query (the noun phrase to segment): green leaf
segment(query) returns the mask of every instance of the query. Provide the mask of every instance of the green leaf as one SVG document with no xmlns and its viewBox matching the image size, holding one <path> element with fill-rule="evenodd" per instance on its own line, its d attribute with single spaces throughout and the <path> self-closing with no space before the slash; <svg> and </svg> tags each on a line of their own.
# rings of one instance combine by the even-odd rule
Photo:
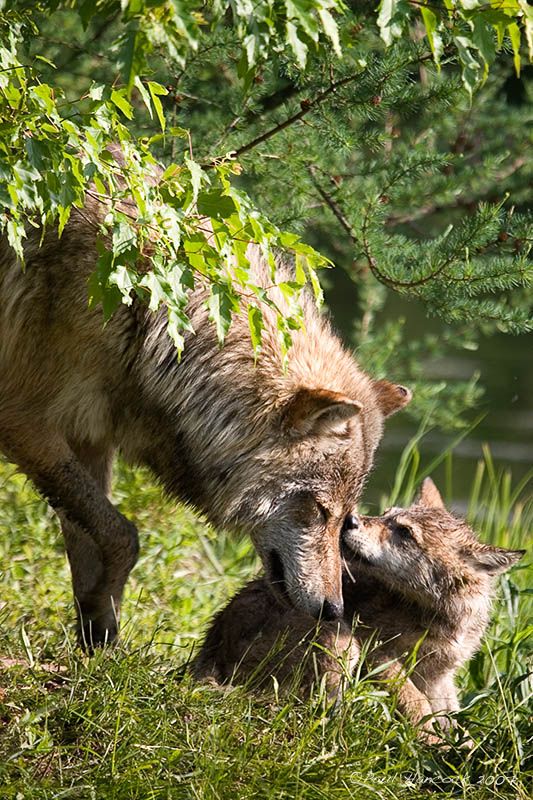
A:
<svg viewBox="0 0 533 800">
<path fill-rule="evenodd" d="M 252 345 L 255 355 L 259 354 L 261 350 L 262 336 L 262 332 L 264 328 L 263 315 L 261 309 L 255 305 L 249 304 L 248 307 L 248 321 Z"/>
<path fill-rule="evenodd" d="M 35 58 L 35 59 L 42 62 L 46 64 L 54 69 L 57 69 L 56 64 L 49 59 L 42 55 L 36 53 Z"/>
<path fill-rule="evenodd" d="M 167 301 L 168 297 L 164 284 L 159 275 L 152 271 L 148 271 L 142 278 L 139 285 L 145 287 L 150 293 L 149 309 L 152 311 L 156 311 L 159 307 Z"/>
<path fill-rule="evenodd" d="M 122 45 L 119 64 L 124 82 L 126 85 L 126 96 L 130 98 L 134 84 L 135 76 L 139 74 L 142 70 L 144 62 L 143 46 L 146 42 L 145 38 L 139 28 L 139 20 L 135 18 L 127 22 L 127 28 L 121 38 Z"/>
<path fill-rule="evenodd" d="M 494 60 L 496 52 L 496 45 L 493 32 L 493 27 L 485 22 L 480 15 L 474 19 L 473 26 L 473 34 L 472 41 L 473 45 L 478 51 L 482 57 L 484 62 L 483 81 L 487 79 L 489 72 L 489 68 Z"/>
<path fill-rule="evenodd" d="M 129 120 L 133 119 L 133 109 L 131 105 L 126 98 L 126 90 L 121 89 L 119 90 L 112 90 L 111 95 L 111 100 L 122 112 Z"/>
<path fill-rule="evenodd" d="M 378 20 L 377 21 L 381 37 L 389 47 L 392 43 L 393 39 L 401 37 L 404 21 L 407 19 L 408 11 L 405 7 L 406 4 L 399 0 L 381 0 L 379 8 Z"/>
<path fill-rule="evenodd" d="M 71 206 L 59 206 L 58 213 L 58 236 L 60 238 L 67 223 L 70 218 L 71 212 Z"/>
<path fill-rule="evenodd" d="M 207 217 L 221 219 L 228 219 L 236 210 L 235 204 L 232 198 L 213 190 L 209 192 L 202 192 L 198 195 L 197 204 L 198 213 Z"/>
<path fill-rule="evenodd" d="M 82 23 L 84 28 L 86 29 L 90 22 L 97 12 L 97 6 L 94 0 L 83 0 L 80 5 L 79 12 Z"/>
<path fill-rule="evenodd" d="M 135 75 L 134 80 L 134 84 L 140 94 L 144 104 L 147 109 L 151 119 L 153 119 L 153 114 L 152 107 L 151 96 L 149 92 L 138 75 Z"/>
<path fill-rule="evenodd" d="M 194 289 L 194 277 L 192 272 L 188 265 L 184 263 L 180 263 L 175 265 L 168 271 L 166 276 L 168 281 L 171 292 L 171 298 L 174 304 L 182 304 L 186 303 L 188 296 L 190 290 Z M 192 332 L 192 325 L 190 329 Z"/>
<path fill-rule="evenodd" d="M 517 23 L 513 23 L 508 26 L 507 30 L 511 43 L 514 55 L 514 63 L 516 74 L 519 78 L 520 74 L 521 63 L 520 52 L 520 37 L 521 39 L 520 29 Z"/>
<path fill-rule="evenodd" d="M 115 287 L 119 290 L 121 302 L 129 307 L 133 303 L 133 298 L 132 294 L 135 287 L 138 283 L 137 277 L 134 272 L 124 265 L 118 265 L 113 268 L 109 276 L 109 284 Z M 108 295 L 106 291 L 104 298 Z"/>
<path fill-rule="evenodd" d="M 478 61 L 474 58 L 470 48 L 471 44 L 470 40 L 464 36 L 455 36 L 454 40 L 458 49 L 462 68 L 462 77 L 463 83 L 471 98 L 474 91 L 477 87 L 481 79 L 481 66 Z"/>
<path fill-rule="evenodd" d="M 191 207 L 196 203 L 202 183 L 207 177 L 202 168 L 198 163 L 186 157 L 185 162 L 189 170 L 191 177 L 191 184 L 193 192 L 191 203 Z"/>
<path fill-rule="evenodd" d="M 166 122 L 161 102 L 158 96 L 168 94 L 168 90 L 157 82 L 148 81 L 148 88 L 152 101 L 154 109 L 160 124 L 161 130 L 165 131 Z"/>
<path fill-rule="evenodd" d="M 179 360 L 183 351 L 185 343 L 184 337 L 182 332 L 183 330 L 182 321 L 175 308 L 169 307 L 168 310 L 168 317 L 167 330 L 177 350 L 177 358 Z"/>
<path fill-rule="evenodd" d="M 234 294 L 232 289 L 226 284 L 216 283 L 211 285 L 210 290 L 210 294 L 207 303 L 209 311 L 209 318 L 215 325 L 218 341 L 222 344 L 231 325 L 232 311 L 239 311 L 239 305 Z"/>
<path fill-rule="evenodd" d="M 52 114 L 55 110 L 55 103 L 52 96 L 52 90 L 50 86 L 46 84 L 39 84 L 30 88 L 31 93 L 40 100 L 40 104 L 48 114 Z"/>
<path fill-rule="evenodd" d="M 309 0 L 286 0 L 286 8 L 287 18 L 293 21 L 297 28 L 301 29 L 302 33 L 308 37 L 314 42 L 318 42 L 319 36 L 319 27 L 314 13 L 316 7 L 320 8 L 322 4 L 321 0 L 317 3 Z"/>
<path fill-rule="evenodd" d="M 97 101 L 101 101 L 104 93 L 105 87 L 100 84 L 92 84 L 88 92 L 88 96 L 93 100 Z"/>
<path fill-rule="evenodd" d="M 103 243 L 100 239 L 97 243 L 99 255 L 97 260 L 95 272 L 90 276 L 88 284 L 88 292 L 89 306 L 94 309 L 98 304 L 102 305 L 104 321 L 108 321 L 121 302 L 122 296 L 120 289 L 115 285 L 110 284 L 110 277 L 113 267 L 113 253 L 104 247 Z"/>
<path fill-rule="evenodd" d="M 306 267 L 308 276 L 312 286 L 315 298 L 316 304 L 320 307 L 323 303 L 323 292 L 317 275 L 314 269 L 307 263 Z"/>
<path fill-rule="evenodd" d="M 136 245 L 137 237 L 136 232 L 132 225 L 124 219 L 122 219 L 117 221 L 113 229 L 113 235 L 112 239 L 114 256 L 120 255 L 129 250 Z"/>
<path fill-rule="evenodd" d="M 526 0 L 518 0 L 521 11 L 522 9 L 523 18 L 522 18 L 524 26 L 528 48 L 529 58 L 533 63 L 533 6 Z"/>
<path fill-rule="evenodd" d="M 23 261 L 24 257 L 23 250 L 23 241 L 26 236 L 25 227 L 22 222 L 14 218 L 10 218 L 6 225 L 8 241 L 20 260 Z"/>
<path fill-rule="evenodd" d="M 332 44 L 334 50 L 337 56 L 341 57 L 341 50 L 339 36 L 338 26 L 331 13 L 326 8 L 319 8 L 318 13 L 325 32 Z"/>
<path fill-rule="evenodd" d="M 440 70 L 440 59 L 442 55 L 444 47 L 442 38 L 438 30 L 440 22 L 436 14 L 427 7 L 421 6 L 420 9 L 426 31 L 426 33 L 435 62 Z"/>
<path fill-rule="evenodd" d="M 287 21 L 287 39 L 294 53 L 298 66 L 302 69 L 306 67 L 308 49 L 306 44 L 301 40 L 298 34 L 298 30 L 294 23 Z"/>
</svg>

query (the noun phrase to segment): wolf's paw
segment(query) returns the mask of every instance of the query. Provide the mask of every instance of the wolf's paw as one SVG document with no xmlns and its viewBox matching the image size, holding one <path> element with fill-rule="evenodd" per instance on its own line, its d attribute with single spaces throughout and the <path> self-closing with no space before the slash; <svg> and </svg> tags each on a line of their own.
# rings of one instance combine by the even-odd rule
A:
<svg viewBox="0 0 533 800">
<path fill-rule="evenodd" d="M 76 631 L 78 643 L 82 650 L 90 655 L 94 653 L 95 649 L 106 646 L 111 645 L 116 642 L 119 628 L 117 616 L 112 612 L 108 612 L 97 616 L 94 615 L 79 613 Z"/>
</svg>

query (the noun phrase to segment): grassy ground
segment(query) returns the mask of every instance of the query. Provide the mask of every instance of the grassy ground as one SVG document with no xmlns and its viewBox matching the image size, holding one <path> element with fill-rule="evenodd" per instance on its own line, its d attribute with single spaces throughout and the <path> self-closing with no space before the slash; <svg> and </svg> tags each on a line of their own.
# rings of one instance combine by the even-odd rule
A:
<svg viewBox="0 0 533 800">
<path fill-rule="evenodd" d="M 56 520 L 25 479 L 0 461 L 0 731 L 0 799 L 55 798 L 158 800 L 165 798 L 325 798 L 410 798 L 428 797 L 529 798 L 527 761 L 532 749 L 531 686 L 527 675 L 532 629 L 527 567 L 519 567 L 503 581 L 489 634 L 483 648 L 460 677 L 464 704 L 463 721 L 475 743 L 473 750 L 434 750 L 418 742 L 410 726 L 392 714 L 392 701 L 383 689 L 363 680 L 350 688 L 342 707 L 332 714 L 318 691 L 311 702 L 250 696 L 242 687 L 224 693 L 184 678 L 178 668 L 188 657 L 211 614 L 259 568 L 248 542 L 216 535 L 187 511 L 166 502 L 145 473 L 119 468 L 114 496 L 122 511 L 135 520 L 141 531 L 142 555 L 130 581 L 123 613 L 122 644 L 89 660 L 73 648 L 71 600 L 68 571 Z M 533 519 L 533 504 L 523 502 L 526 486 L 513 487 L 509 476 L 497 474 L 488 457 L 472 481 L 470 514 L 484 541 L 525 548 Z M 420 475 L 417 451 L 407 452 L 392 498 L 395 502 L 407 499 Z"/>
</svg>

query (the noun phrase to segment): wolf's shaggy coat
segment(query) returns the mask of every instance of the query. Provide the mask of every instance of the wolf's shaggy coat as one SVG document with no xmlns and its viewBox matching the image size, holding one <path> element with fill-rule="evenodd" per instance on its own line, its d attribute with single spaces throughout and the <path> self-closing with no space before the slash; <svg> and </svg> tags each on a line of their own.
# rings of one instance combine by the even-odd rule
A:
<svg viewBox="0 0 533 800">
<path fill-rule="evenodd" d="M 101 213 L 93 200 L 80 212 L 75 211 L 60 240 L 50 231 L 40 243 L 40 232 L 31 230 L 26 241 L 24 271 L 6 242 L 0 242 L 0 449 L 29 476 L 59 514 L 71 566 L 81 639 L 95 644 L 116 636 L 121 596 L 138 551 L 137 530 L 108 501 L 113 452 L 118 448 L 129 462 L 148 465 L 169 492 L 203 512 L 214 525 L 241 529 L 250 534 L 270 573 L 282 576 L 294 605 L 315 615 L 321 611 L 333 617 L 342 613 L 339 535 L 345 516 L 354 509 L 382 434 L 384 417 L 404 406 L 411 396 L 405 388 L 373 379 L 361 371 L 310 301 L 305 301 L 305 329 L 295 332 L 288 370 L 284 373 L 274 316 L 266 311 L 262 355 L 255 365 L 245 317 L 237 314 L 224 347 L 220 349 L 205 306 L 205 288 L 200 285 L 192 292 L 188 312 L 196 334 L 188 334 L 181 363 L 166 332 L 166 311 L 154 315 L 134 300 L 130 307 L 121 306 L 104 329 L 101 312 L 87 308 L 87 282 L 96 264 L 96 221 Z M 257 250 L 250 248 L 251 268 L 258 282 L 270 282 Z"/>
</svg>

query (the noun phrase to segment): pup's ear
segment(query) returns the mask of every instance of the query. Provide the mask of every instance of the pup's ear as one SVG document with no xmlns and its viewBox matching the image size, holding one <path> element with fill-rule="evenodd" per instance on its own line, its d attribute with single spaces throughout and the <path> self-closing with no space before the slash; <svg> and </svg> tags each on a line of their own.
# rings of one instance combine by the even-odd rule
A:
<svg viewBox="0 0 533 800">
<path fill-rule="evenodd" d="M 385 417 L 392 415 L 407 405 L 412 400 L 412 392 L 405 386 L 394 384 L 386 380 L 377 380 L 372 382 L 376 395 L 378 405 Z"/>
<path fill-rule="evenodd" d="M 445 509 L 445 505 L 440 493 L 432 479 L 428 477 L 423 482 L 419 495 L 415 501 L 415 505 L 425 507 L 439 509 Z"/>
<path fill-rule="evenodd" d="M 303 436 L 340 435 L 346 432 L 348 421 L 359 414 L 361 408 L 361 404 L 340 393 L 322 389 L 315 389 L 301 388 L 294 395 L 288 403 L 283 413 L 283 427 L 289 434 Z"/>
<path fill-rule="evenodd" d="M 466 557 L 469 562 L 478 571 L 487 573 L 494 576 L 506 572 L 522 558 L 526 552 L 525 550 L 514 550 L 488 545 L 480 545 L 480 547 L 469 552 Z"/>
</svg>

